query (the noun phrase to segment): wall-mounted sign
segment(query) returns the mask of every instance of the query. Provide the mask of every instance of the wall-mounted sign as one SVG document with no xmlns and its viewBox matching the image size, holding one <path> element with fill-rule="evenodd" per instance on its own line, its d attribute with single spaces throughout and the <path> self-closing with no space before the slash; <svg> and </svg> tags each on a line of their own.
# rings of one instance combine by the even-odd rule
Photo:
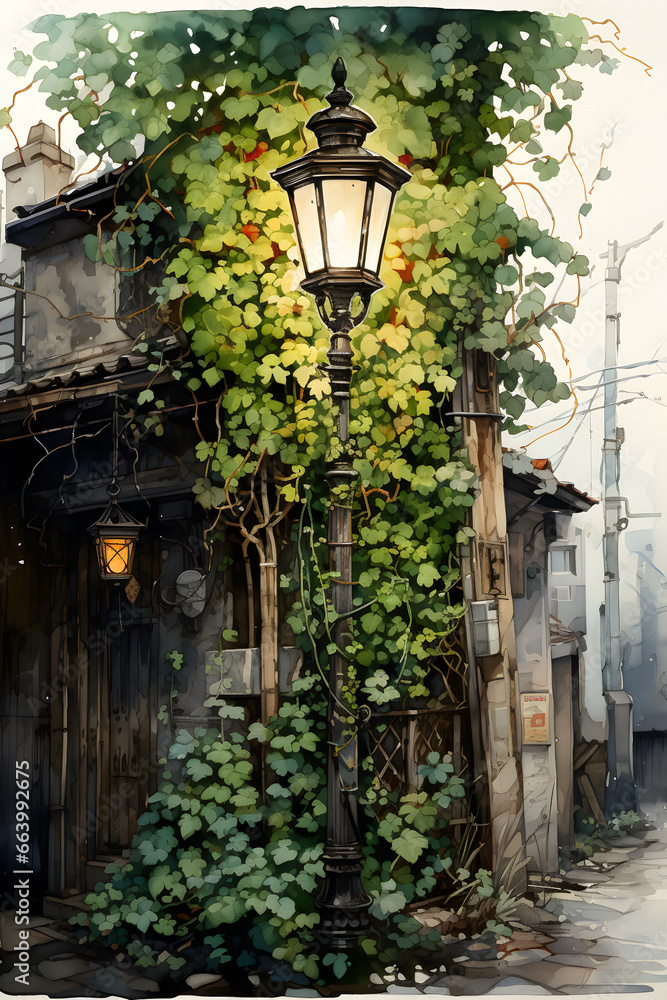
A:
<svg viewBox="0 0 667 1000">
<path fill-rule="evenodd" d="M 523 740 L 524 744 L 550 744 L 550 725 L 551 695 L 547 692 L 521 693 L 521 712 Z"/>
</svg>

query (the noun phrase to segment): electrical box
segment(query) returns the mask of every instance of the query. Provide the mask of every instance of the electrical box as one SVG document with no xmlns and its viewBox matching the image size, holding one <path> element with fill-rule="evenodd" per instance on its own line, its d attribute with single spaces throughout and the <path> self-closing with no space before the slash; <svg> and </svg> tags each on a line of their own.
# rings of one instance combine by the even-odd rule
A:
<svg viewBox="0 0 667 1000">
<path fill-rule="evenodd" d="M 232 649 L 206 652 L 205 656 L 207 679 L 207 697 L 223 701 L 229 697 L 257 696 L 261 694 L 261 653 L 258 647 L 246 649 Z M 291 693 L 292 683 L 299 675 L 303 657 L 302 649 L 294 647 L 279 647 L 278 678 L 280 693 L 287 694 Z"/>
<path fill-rule="evenodd" d="M 500 652 L 500 639 L 497 601 L 487 600 L 471 602 L 470 606 L 472 615 L 474 647 L 476 656 L 485 656 L 494 655 Z"/>
<path fill-rule="evenodd" d="M 224 700 L 228 697 L 258 695 L 261 691 L 260 668 L 260 650 L 256 647 L 244 649 L 230 649 L 214 652 L 206 652 L 205 657 L 207 677 L 207 697 Z"/>
</svg>

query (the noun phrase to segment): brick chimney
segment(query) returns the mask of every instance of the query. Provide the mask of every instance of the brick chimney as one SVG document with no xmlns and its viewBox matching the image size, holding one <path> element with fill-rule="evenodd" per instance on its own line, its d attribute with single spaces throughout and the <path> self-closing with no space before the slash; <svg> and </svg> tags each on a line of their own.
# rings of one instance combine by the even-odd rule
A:
<svg viewBox="0 0 667 1000">
<path fill-rule="evenodd" d="M 26 144 L 19 150 L 15 150 L 5 156 L 2 162 L 2 168 L 5 175 L 7 193 L 5 222 L 9 222 L 14 216 L 14 209 L 21 205 L 34 205 L 57 195 L 62 188 L 69 182 L 75 159 L 57 145 L 55 130 L 41 121 L 30 128 Z"/>
</svg>

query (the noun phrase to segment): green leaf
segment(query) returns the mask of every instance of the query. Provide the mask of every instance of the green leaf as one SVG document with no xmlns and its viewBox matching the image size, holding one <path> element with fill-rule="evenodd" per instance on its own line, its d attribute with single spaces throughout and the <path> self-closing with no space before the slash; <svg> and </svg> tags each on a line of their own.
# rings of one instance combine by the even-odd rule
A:
<svg viewBox="0 0 667 1000">
<path fill-rule="evenodd" d="M 187 839 L 202 828 L 202 822 L 201 817 L 185 813 L 187 814 L 182 815 L 179 821 L 179 826 L 182 836 Z"/>
<path fill-rule="evenodd" d="M 407 899 L 404 893 L 399 890 L 394 891 L 381 894 L 373 908 L 373 911 L 379 911 L 377 915 L 383 917 L 393 913 L 398 913 L 402 911 L 407 904 Z"/>
<path fill-rule="evenodd" d="M 417 585 L 425 587 L 431 587 L 440 577 L 440 572 L 435 566 L 429 563 L 424 562 L 420 565 L 417 577 Z"/>
<path fill-rule="evenodd" d="M 14 50 L 12 61 L 9 63 L 8 68 L 9 72 L 21 77 L 25 76 L 33 61 L 31 54 L 26 54 L 19 50 Z M 0 123 L 4 125 L 5 121 Z"/>
<path fill-rule="evenodd" d="M 410 793 L 402 797 L 402 804 L 399 809 L 399 815 L 404 817 L 406 822 L 422 833 L 426 833 L 431 830 L 438 815 L 438 811 L 434 803 L 429 800 L 426 792 Z"/>
<path fill-rule="evenodd" d="M 589 271 L 589 262 L 586 256 L 579 254 L 574 256 L 567 266 L 566 270 L 567 274 L 576 274 L 584 276 L 588 275 Z"/>
<path fill-rule="evenodd" d="M 544 115 L 544 123 L 546 128 L 555 133 L 557 133 L 571 120 L 572 112 L 571 106 L 565 105 L 558 109 L 551 101 L 551 110 Z"/>
<path fill-rule="evenodd" d="M 494 273 L 497 281 L 504 285 L 513 285 L 518 279 L 518 271 L 513 265 L 505 265 L 503 266 L 497 267 Z"/>
<path fill-rule="evenodd" d="M 278 865 L 284 865 L 295 859 L 298 855 L 298 850 L 291 848 L 286 844 L 281 844 L 273 853 L 274 862 Z"/>
<path fill-rule="evenodd" d="M 567 79 L 566 80 L 558 83 L 557 86 L 561 91 L 564 99 L 573 101 L 578 99 L 581 97 L 583 90 L 583 85 L 578 81 Z"/>
<path fill-rule="evenodd" d="M 395 853 L 413 865 L 428 847 L 428 839 L 414 829 L 404 829 L 400 835 L 391 841 L 391 846 Z"/>
<path fill-rule="evenodd" d="M 558 161 L 553 157 L 548 156 L 543 159 L 538 159 L 533 165 L 533 170 L 538 173 L 540 181 L 544 182 L 558 175 L 560 168 Z"/>
<path fill-rule="evenodd" d="M 525 281 L 527 286 L 533 283 L 536 283 L 543 287 L 546 287 L 554 281 L 554 275 L 550 272 L 534 272 L 528 275 L 527 274 Z"/>
<path fill-rule="evenodd" d="M 339 979 L 345 975 L 350 964 L 348 957 L 344 952 L 334 953 L 331 952 L 324 955 L 322 962 L 323 966 L 331 966 L 334 975 Z"/>
</svg>

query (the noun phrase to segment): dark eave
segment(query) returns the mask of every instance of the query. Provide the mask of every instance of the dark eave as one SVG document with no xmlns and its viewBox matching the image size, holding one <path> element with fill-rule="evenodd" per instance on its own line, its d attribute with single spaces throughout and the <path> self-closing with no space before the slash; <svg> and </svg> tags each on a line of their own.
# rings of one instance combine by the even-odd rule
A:
<svg viewBox="0 0 667 1000">
<path fill-rule="evenodd" d="M 505 489 L 535 502 L 531 505 L 533 510 L 568 513 L 584 512 L 599 502 L 580 491 L 571 484 L 559 483 L 554 493 L 541 493 L 536 495 L 536 490 L 545 482 L 537 475 L 513 473 L 508 467 L 503 469 Z"/>
<path fill-rule="evenodd" d="M 113 208 L 114 194 L 120 171 L 114 170 L 103 175 L 93 182 L 64 193 L 33 206 L 20 206 L 14 211 L 18 218 L 6 225 L 5 234 L 6 241 L 31 251 L 45 249 L 59 243 L 63 243 L 95 231 L 98 219 Z"/>
</svg>

